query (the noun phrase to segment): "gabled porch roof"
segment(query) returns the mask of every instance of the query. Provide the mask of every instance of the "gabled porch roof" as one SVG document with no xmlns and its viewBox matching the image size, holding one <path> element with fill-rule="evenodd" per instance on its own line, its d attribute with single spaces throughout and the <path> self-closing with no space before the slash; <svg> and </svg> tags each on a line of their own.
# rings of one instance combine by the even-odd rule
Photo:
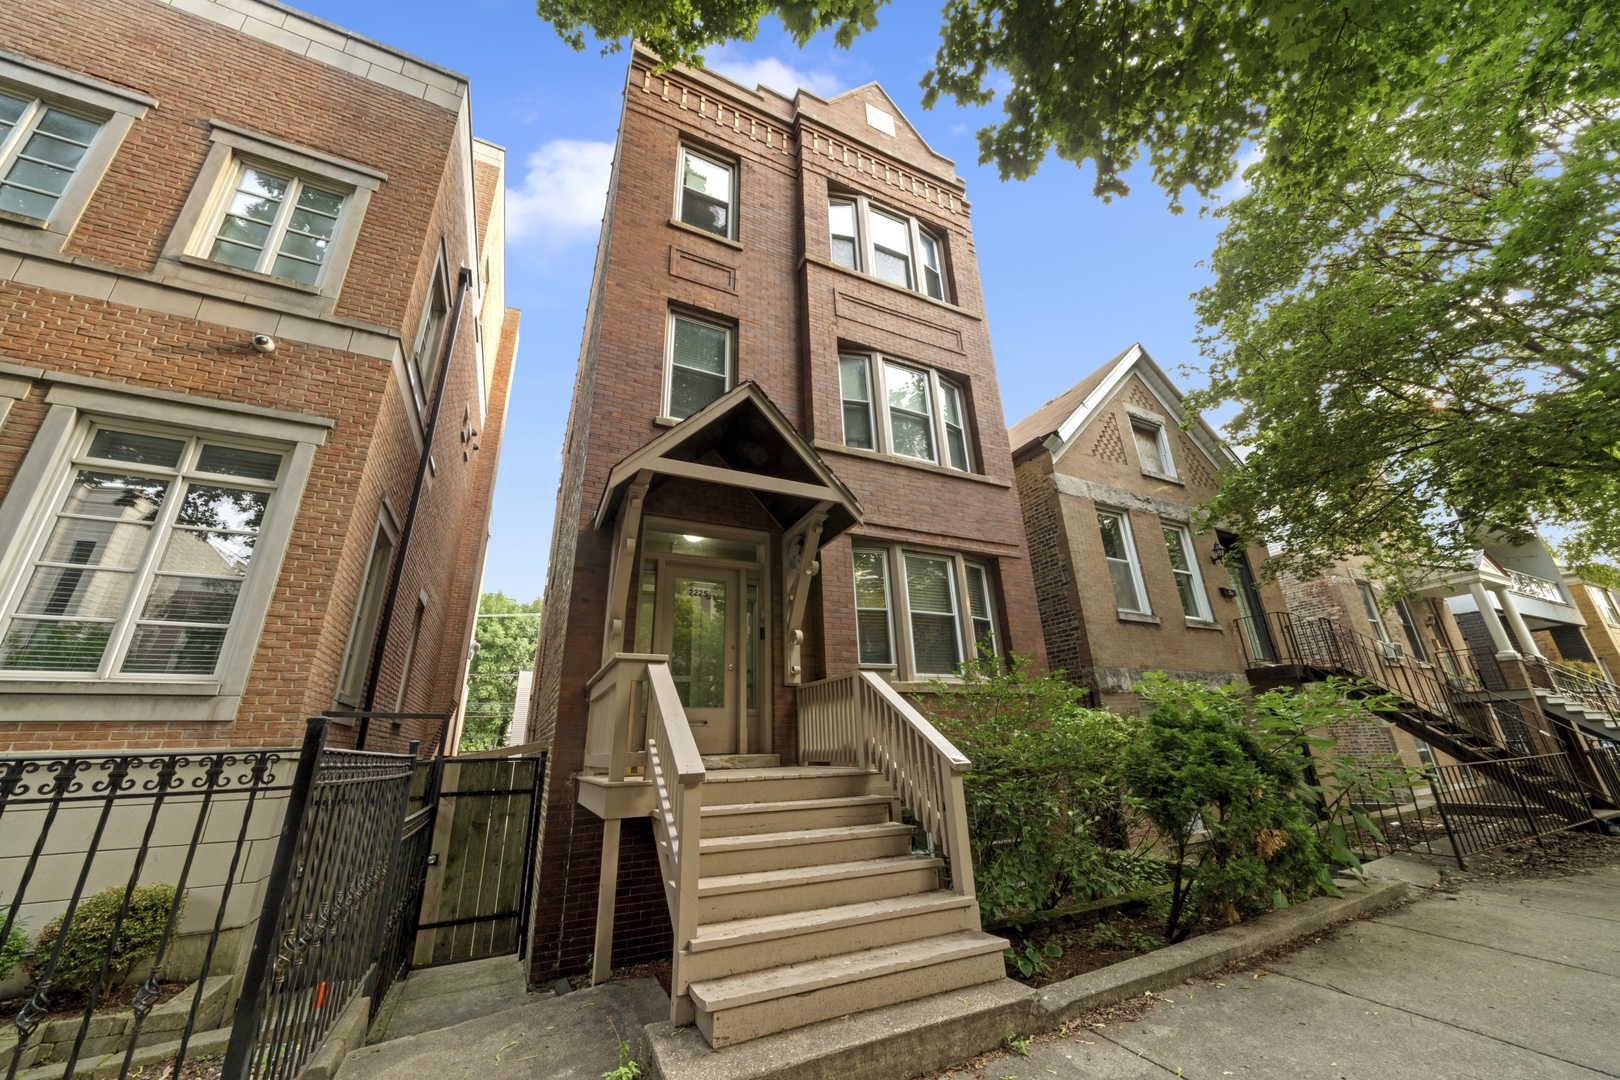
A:
<svg viewBox="0 0 1620 1080">
<path fill-rule="evenodd" d="M 823 544 L 862 521 L 864 512 L 857 499 L 754 381 L 746 381 L 624 458 L 611 471 L 592 525 L 599 530 L 612 521 L 628 487 L 640 473 L 686 478 L 750 489 L 785 533 L 825 503 L 826 518 L 822 533 Z"/>
</svg>

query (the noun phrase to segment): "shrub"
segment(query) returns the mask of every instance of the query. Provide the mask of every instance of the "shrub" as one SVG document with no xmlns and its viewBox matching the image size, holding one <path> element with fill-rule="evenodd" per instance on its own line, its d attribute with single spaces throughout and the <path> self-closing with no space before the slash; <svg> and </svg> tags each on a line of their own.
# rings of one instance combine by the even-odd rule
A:
<svg viewBox="0 0 1620 1080">
<path fill-rule="evenodd" d="M 53 988 L 74 992 L 88 991 L 96 982 L 114 930 L 125 889 L 115 885 L 80 901 L 64 941 L 53 979 Z M 107 987 L 117 986 L 138 963 L 154 955 L 161 940 L 175 895 L 174 885 L 154 884 L 133 890 L 109 966 Z M 34 954 L 29 963 L 30 976 L 37 979 L 42 976 L 61 929 L 61 915 L 48 922 L 36 940 Z M 176 919 L 185 907 L 183 898 Z"/>
<path fill-rule="evenodd" d="M 1083 706 L 1084 691 L 1055 674 L 1037 674 L 1026 657 L 1012 657 L 1005 666 L 968 664 L 960 687 L 938 684 L 930 708 L 940 729 L 974 764 L 963 781 L 978 898 L 986 920 L 1050 909 L 1066 901 L 1079 902 L 1120 894 L 1163 879 L 1159 865 L 1131 845 L 1128 823 L 1135 814 L 1125 795 L 1121 759 L 1141 720 Z"/>
<path fill-rule="evenodd" d="M 12 925 L 5 941 L 0 942 L 0 983 L 7 979 L 27 951 L 29 942 L 28 935 L 19 925 Z"/>
</svg>

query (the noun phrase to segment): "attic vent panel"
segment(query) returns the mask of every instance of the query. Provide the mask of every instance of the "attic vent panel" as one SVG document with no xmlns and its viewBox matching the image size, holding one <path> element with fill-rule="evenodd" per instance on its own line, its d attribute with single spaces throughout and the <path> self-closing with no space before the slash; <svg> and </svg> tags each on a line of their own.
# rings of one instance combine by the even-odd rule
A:
<svg viewBox="0 0 1620 1080">
<path fill-rule="evenodd" d="M 867 124 L 892 137 L 896 135 L 893 115 L 870 104 L 865 104 Z"/>
</svg>

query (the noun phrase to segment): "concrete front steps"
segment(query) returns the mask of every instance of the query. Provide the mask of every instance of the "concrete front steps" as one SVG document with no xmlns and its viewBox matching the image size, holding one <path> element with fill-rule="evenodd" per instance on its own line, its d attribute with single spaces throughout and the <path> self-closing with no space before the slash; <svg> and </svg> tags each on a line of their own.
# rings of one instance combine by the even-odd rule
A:
<svg viewBox="0 0 1620 1080">
<path fill-rule="evenodd" d="M 876 776 L 860 769 L 820 768 L 710 768 L 703 786 L 698 888 L 699 926 L 681 958 L 698 1027 L 711 1046 L 718 1048 L 822 1020 L 891 1005 L 1004 978 L 1003 940 L 980 931 L 976 900 L 940 888 L 941 859 L 911 850 L 913 827 L 900 822 L 900 806 Z"/>
</svg>

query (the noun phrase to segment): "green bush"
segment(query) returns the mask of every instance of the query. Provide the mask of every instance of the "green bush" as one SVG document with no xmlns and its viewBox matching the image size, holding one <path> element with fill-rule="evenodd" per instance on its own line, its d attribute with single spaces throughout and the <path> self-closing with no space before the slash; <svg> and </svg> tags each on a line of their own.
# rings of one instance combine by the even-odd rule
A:
<svg viewBox="0 0 1620 1080">
<path fill-rule="evenodd" d="M 13 924 L 5 941 L 0 942 L 0 983 L 8 978 L 27 950 L 29 942 L 28 934 L 19 926 Z"/>
<path fill-rule="evenodd" d="M 964 782 L 976 887 L 983 917 L 989 920 L 1117 895 L 1163 880 L 1162 867 L 1131 843 L 1129 823 L 1136 813 L 1125 795 L 1121 756 L 1141 725 L 1140 719 L 1088 708 L 1082 702 L 1086 692 L 1056 675 L 1035 673 L 1027 658 L 1012 657 L 1005 666 L 968 664 L 960 687 L 939 685 L 929 707 L 937 727 L 974 763 Z"/>
<path fill-rule="evenodd" d="M 87 991 L 96 983 L 126 890 L 115 885 L 80 901 L 64 942 L 51 985 L 57 989 L 72 992 Z M 175 893 L 174 885 L 154 884 L 133 890 L 111 960 L 106 989 L 119 984 L 138 963 L 155 955 L 163 934 Z M 48 922 L 36 940 L 29 966 L 30 977 L 41 978 L 61 930 L 61 915 Z M 178 914 L 183 913 L 185 902 L 183 897 Z"/>
<path fill-rule="evenodd" d="M 1149 708 L 1148 720 L 1124 755 L 1123 771 L 1146 819 L 1156 828 L 1170 864 L 1172 888 L 1165 933 L 1172 941 L 1182 940 L 1199 918 L 1236 923 L 1242 916 L 1294 903 L 1322 892 L 1338 895 L 1329 870 L 1331 861 L 1359 869 L 1339 830 L 1329 828 L 1327 843 L 1319 838 L 1311 822 L 1349 812 L 1371 827 L 1354 807 L 1360 801 L 1411 777 L 1394 761 L 1366 763 L 1340 752 L 1328 729 L 1348 722 L 1372 722 L 1371 713 L 1390 708 L 1387 698 L 1352 699 L 1352 684 L 1332 680 L 1296 691 L 1278 689 L 1255 695 L 1241 683 L 1215 687 L 1150 673 L 1135 688 Z"/>
</svg>

